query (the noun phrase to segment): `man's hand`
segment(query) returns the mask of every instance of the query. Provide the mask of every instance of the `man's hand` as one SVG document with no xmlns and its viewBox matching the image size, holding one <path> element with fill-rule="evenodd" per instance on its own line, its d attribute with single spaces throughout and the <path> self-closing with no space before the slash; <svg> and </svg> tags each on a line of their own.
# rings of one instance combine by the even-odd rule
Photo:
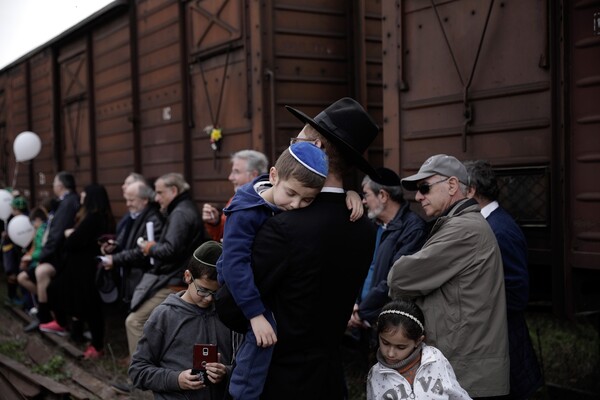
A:
<svg viewBox="0 0 600 400">
<path fill-rule="evenodd" d="M 213 206 L 207 203 L 203 205 L 202 214 L 202 218 L 203 222 L 208 223 L 214 225 L 218 225 L 220 221 L 220 215 L 218 210 Z"/>
<path fill-rule="evenodd" d="M 19 266 L 21 270 L 27 270 L 32 258 L 30 254 L 24 254 L 20 261 L 20 266 Z"/>
<path fill-rule="evenodd" d="M 117 246 L 116 242 L 111 239 L 101 244 L 100 249 L 101 250 L 101 254 L 105 255 L 113 253 Z"/>
<path fill-rule="evenodd" d="M 206 384 L 200 380 L 200 376 L 192 373 L 192 369 L 187 370 L 183 371 L 178 375 L 178 381 L 179 387 L 183 390 L 197 390 L 205 388 Z"/>
<path fill-rule="evenodd" d="M 109 270 L 113 268 L 114 264 L 113 263 L 113 259 L 112 255 L 105 255 L 107 256 L 103 256 L 101 260 L 103 266 L 105 270 Z"/>
<path fill-rule="evenodd" d="M 358 313 L 359 309 L 359 308 L 358 304 L 355 304 L 354 307 L 351 317 L 348 323 L 348 327 L 361 328 L 367 328 L 368 326 L 360 317 Z"/>
<path fill-rule="evenodd" d="M 251 326 L 257 341 L 257 345 L 261 347 L 268 347 L 273 345 L 277 342 L 277 338 L 275 333 L 271 325 L 265 317 L 262 314 L 254 317 L 250 320 Z"/>
<path fill-rule="evenodd" d="M 138 246 L 142 251 L 142 253 L 146 256 L 148 256 L 150 249 L 157 243 L 154 241 L 150 241 L 144 240 L 144 238 L 143 237 L 139 237 L 136 242 Z"/>
<path fill-rule="evenodd" d="M 219 362 L 215 363 L 206 363 L 206 370 L 208 378 L 211 382 L 216 384 L 220 382 L 224 379 L 227 374 L 227 369 L 225 365 L 220 363 L 221 355 L 222 354 L 218 353 L 218 358 Z"/>
</svg>

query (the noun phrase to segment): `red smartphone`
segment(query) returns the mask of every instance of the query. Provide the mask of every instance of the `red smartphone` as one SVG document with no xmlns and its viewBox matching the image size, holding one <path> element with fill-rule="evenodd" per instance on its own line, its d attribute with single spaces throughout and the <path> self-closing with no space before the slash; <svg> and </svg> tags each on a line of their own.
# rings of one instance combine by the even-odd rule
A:
<svg viewBox="0 0 600 400">
<path fill-rule="evenodd" d="M 192 374 L 201 374 L 201 380 L 206 381 L 205 377 L 206 367 L 206 363 L 214 363 L 218 361 L 217 348 L 217 344 L 195 344 L 193 351 L 193 361 Z"/>
</svg>

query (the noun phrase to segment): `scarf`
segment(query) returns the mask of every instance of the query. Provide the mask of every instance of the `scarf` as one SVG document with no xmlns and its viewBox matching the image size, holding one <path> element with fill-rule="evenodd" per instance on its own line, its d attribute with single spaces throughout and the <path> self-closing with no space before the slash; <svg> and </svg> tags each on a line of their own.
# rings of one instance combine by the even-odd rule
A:
<svg viewBox="0 0 600 400">
<path fill-rule="evenodd" d="M 413 351 L 408 357 L 394 364 L 388 364 L 385 360 L 379 348 L 376 356 L 379 363 L 385 367 L 396 370 L 409 382 L 412 387 L 417 370 L 420 365 L 423 343 L 421 342 Z"/>
</svg>

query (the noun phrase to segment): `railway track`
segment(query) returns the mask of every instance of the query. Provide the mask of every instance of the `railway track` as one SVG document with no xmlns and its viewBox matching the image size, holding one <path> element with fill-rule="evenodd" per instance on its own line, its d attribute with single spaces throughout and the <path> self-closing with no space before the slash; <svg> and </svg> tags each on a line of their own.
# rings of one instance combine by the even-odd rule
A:
<svg viewBox="0 0 600 400">
<path fill-rule="evenodd" d="M 83 352 L 67 340 L 57 335 L 39 332 L 26 335 L 26 344 L 22 358 L 30 360 L 33 364 L 42 365 L 55 355 L 64 355 L 65 364 L 62 368 L 66 377 L 60 381 L 55 380 L 32 371 L 32 366 L 24 364 L 4 355 L 0 354 L 0 399 L 5 400 L 40 399 L 50 399 L 97 400 L 124 399 L 125 397 L 117 393 L 110 387 L 110 383 L 106 382 L 93 374 L 92 369 L 81 362 Z M 16 308 L 10 308 L 14 317 L 24 323 L 28 323 L 32 319 L 21 310 Z M 40 335 L 42 340 L 33 336 Z"/>
<path fill-rule="evenodd" d="M 96 398 L 87 393 L 83 390 L 77 390 L 69 387 L 61 383 L 30 371 L 28 367 L 0 354 L 0 392 L 3 400 L 24 399 L 75 399 L 79 400 Z"/>
</svg>

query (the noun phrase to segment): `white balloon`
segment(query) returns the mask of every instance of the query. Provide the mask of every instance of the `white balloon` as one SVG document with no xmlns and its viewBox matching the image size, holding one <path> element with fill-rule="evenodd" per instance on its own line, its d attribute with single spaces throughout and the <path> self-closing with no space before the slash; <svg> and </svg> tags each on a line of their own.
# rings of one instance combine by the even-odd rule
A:
<svg viewBox="0 0 600 400">
<path fill-rule="evenodd" d="M 17 162 L 27 161 L 32 159 L 36 157 L 39 153 L 41 149 L 41 141 L 38 135 L 33 132 L 29 131 L 23 131 L 17 135 L 15 139 L 13 144 L 13 148 L 15 156 Z"/>
<path fill-rule="evenodd" d="M 12 194 L 8 191 L 4 189 L 0 189 L 0 219 L 6 221 L 11 214 L 12 213 L 12 209 L 11 205 L 13 198 Z"/>
<path fill-rule="evenodd" d="M 35 230 L 28 217 L 24 215 L 18 215 L 13 217 L 8 224 L 8 234 L 13 243 L 14 243 L 21 247 L 26 247 L 30 244 L 33 239 L 35 232 Z"/>
</svg>

